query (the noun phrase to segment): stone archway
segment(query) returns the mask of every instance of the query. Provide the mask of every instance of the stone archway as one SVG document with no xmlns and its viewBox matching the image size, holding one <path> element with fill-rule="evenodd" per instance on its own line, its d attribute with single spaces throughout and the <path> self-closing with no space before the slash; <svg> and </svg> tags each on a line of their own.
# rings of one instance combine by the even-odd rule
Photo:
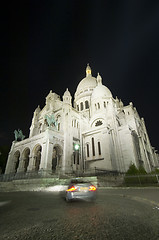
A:
<svg viewBox="0 0 159 240">
<path fill-rule="evenodd" d="M 29 166 L 29 161 L 30 149 L 28 148 L 26 148 L 23 153 L 22 157 L 23 163 L 23 167 L 25 174 L 27 172 L 28 164 Z"/>
<path fill-rule="evenodd" d="M 13 167 L 13 171 L 16 175 L 17 171 L 17 170 L 19 166 L 19 163 L 20 159 L 19 161 L 20 157 L 20 153 L 21 152 L 17 151 L 14 153 L 13 160 L 13 165 L 14 163 Z"/>
<path fill-rule="evenodd" d="M 38 172 L 40 167 L 41 159 L 41 154 L 42 148 L 39 144 L 38 147 L 37 145 L 34 151 L 34 168 L 36 172 Z"/>
<path fill-rule="evenodd" d="M 52 161 L 52 173 L 58 172 L 56 171 L 62 167 L 62 150 L 60 146 L 59 145 L 55 145 L 53 148 Z"/>
</svg>

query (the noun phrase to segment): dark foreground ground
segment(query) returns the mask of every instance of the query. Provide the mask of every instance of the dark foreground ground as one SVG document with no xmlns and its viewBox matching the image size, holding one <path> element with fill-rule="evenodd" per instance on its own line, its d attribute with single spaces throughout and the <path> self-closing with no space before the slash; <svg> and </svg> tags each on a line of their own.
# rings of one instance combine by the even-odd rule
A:
<svg viewBox="0 0 159 240">
<path fill-rule="evenodd" d="M 107 189 L 99 190 L 97 198 L 95 202 L 79 202 L 66 203 L 59 193 L 51 192 L 20 192 L 0 193 L 0 240 L 13 240 L 17 239 L 24 240 L 46 240 L 57 239 L 61 240 L 65 239 L 74 240 L 92 240 L 99 239 L 120 240 L 159 240 L 159 189 Z"/>
</svg>

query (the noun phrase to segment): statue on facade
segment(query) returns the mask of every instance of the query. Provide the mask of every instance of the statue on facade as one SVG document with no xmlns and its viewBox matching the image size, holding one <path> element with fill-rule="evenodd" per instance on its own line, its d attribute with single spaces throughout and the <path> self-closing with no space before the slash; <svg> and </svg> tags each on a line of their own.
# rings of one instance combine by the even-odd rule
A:
<svg viewBox="0 0 159 240">
<path fill-rule="evenodd" d="M 57 127 L 57 121 L 55 119 L 53 113 L 51 116 L 47 115 L 45 115 L 45 120 L 46 120 L 49 127 L 49 128 L 53 126 L 53 127 Z"/>
<path fill-rule="evenodd" d="M 24 140 L 25 136 L 24 134 L 23 136 L 22 130 L 19 129 L 14 131 L 15 137 L 16 142 L 17 141 L 20 141 Z"/>
</svg>

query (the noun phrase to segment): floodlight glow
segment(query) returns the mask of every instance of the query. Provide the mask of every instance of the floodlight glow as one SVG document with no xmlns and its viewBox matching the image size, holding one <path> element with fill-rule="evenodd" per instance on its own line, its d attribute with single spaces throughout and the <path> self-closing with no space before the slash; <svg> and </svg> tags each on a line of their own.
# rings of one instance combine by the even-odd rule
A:
<svg viewBox="0 0 159 240">
<path fill-rule="evenodd" d="M 79 144 L 75 144 L 74 147 L 75 150 L 79 150 L 79 146 L 80 148 Z"/>
</svg>

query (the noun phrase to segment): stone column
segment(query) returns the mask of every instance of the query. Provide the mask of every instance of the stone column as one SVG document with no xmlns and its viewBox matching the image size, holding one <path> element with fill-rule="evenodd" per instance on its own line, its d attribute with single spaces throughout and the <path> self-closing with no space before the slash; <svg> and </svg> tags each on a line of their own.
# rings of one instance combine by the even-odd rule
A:
<svg viewBox="0 0 159 240">
<path fill-rule="evenodd" d="M 31 156 L 29 156 L 29 164 L 27 170 L 27 172 L 29 172 L 33 170 L 35 170 L 35 156 L 34 158 L 31 154 Z"/>
<path fill-rule="evenodd" d="M 43 143 L 41 156 L 40 171 L 43 172 L 47 173 L 51 172 L 52 162 L 52 157 L 53 147 L 53 143 L 49 141 L 49 140 L 48 138 L 44 144 Z"/>
<path fill-rule="evenodd" d="M 24 171 L 24 162 L 22 158 L 19 158 L 19 164 L 17 169 L 17 173 L 25 172 Z"/>
</svg>

